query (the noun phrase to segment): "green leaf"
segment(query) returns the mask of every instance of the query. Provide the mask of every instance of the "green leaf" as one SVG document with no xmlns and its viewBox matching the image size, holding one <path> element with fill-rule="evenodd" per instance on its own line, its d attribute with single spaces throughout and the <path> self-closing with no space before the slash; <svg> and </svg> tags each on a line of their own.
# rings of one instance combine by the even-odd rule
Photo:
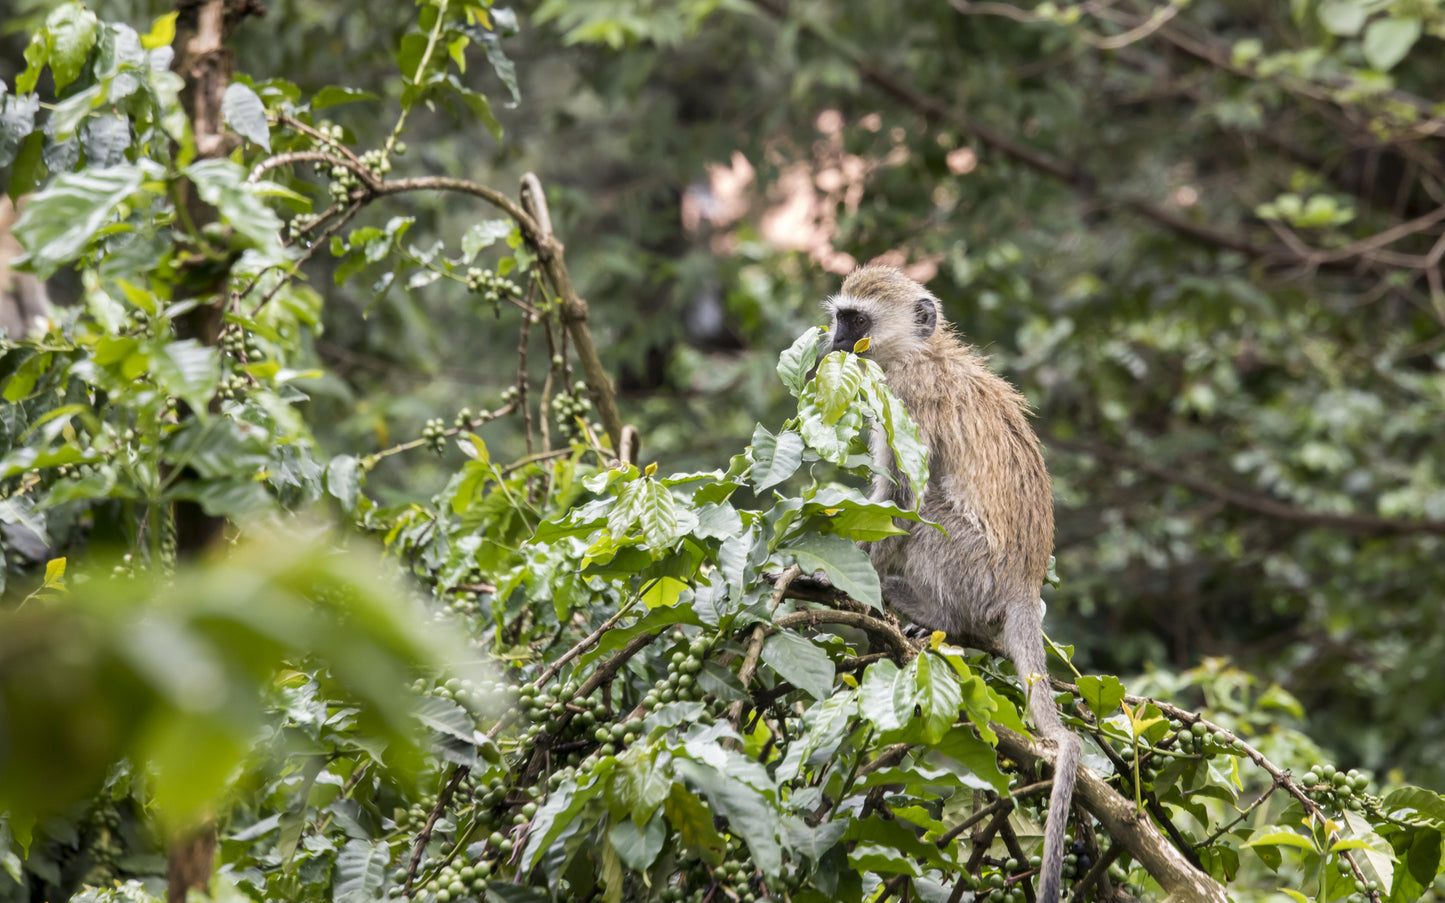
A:
<svg viewBox="0 0 1445 903">
<path fill-rule="evenodd" d="M 333 882 L 333 903 L 369 903 L 380 898 L 385 882 L 387 869 L 391 856 L 388 844 L 384 841 L 368 841 L 360 838 L 349 840 L 336 859 L 336 872 Z"/>
<path fill-rule="evenodd" d="M 246 183 L 246 172 L 242 167 L 228 159 L 208 159 L 194 163 L 185 169 L 183 173 L 193 181 L 202 200 L 216 207 L 221 219 L 242 235 L 248 238 L 270 259 L 279 259 L 285 256 L 280 240 L 281 220 L 255 192 L 253 186 Z"/>
<path fill-rule="evenodd" d="M 508 236 L 513 228 L 508 220 L 484 220 L 470 226 L 464 234 L 461 243 L 464 263 L 470 264 L 477 254 L 483 249 Z"/>
<path fill-rule="evenodd" d="M 129 120 L 122 114 L 100 114 L 92 116 L 85 121 L 81 133 L 81 142 L 89 166 L 100 167 L 114 166 L 123 163 L 131 138 Z"/>
<path fill-rule="evenodd" d="M 338 86 L 326 86 L 319 91 L 311 101 L 311 109 L 317 110 L 336 105 L 359 101 L 367 101 L 379 99 L 378 95 L 372 92 L 354 88 Z"/>
<path fill-rule="evenodd" d="M 794 396 L 798 396 L 807 382 L 809 374 L 817 360 L 817 344 L 826 331 L 819 327 L 815 327 L 803 334 L 787 349 L 781 355 L 776 369 L 780 378 Z"/>
<path fill-rule="evenodd" d="M 1366 28 L 1362 44 L 1362 49 L 1367 62 L 1375 69 L 1386 73 L 1403 59 L 1421 36 L 1422 26 L 1420 20 L 1413 18 L 1391 18 L 1373 20 Z"/>
<path fill-rule="evenodd" d="M 78 77 L 88 55 L 95 44 L 98 30 L 98 21 L 96 15 L 79 2 L 68 2 L 57 8 L 47 17 L 45 28 L 49 38 L 50 51 L 48 59 L 57 91 Z"/>
<path fill-rule="evenodd" d="M 1313 839 L 1288 830 L 1279 830 L 1269 830 L 1256 834 L 1244 842 L 1243 846 L 1253 847 L 1262 846 L 1287 846 L 1308 851 L 1318 851 Z"/>
<path fill-rule="evenodd" d="M 40 354 L 31 354 L 16 370 L 7 382 L 3 394 L 4 401 L 15 403 L 30 396 L 41 374 L 48 370 L 52 356 L 49 352 Z"/>
<path fill-rule="evenodd" d="M 902 404 L 888 389 L 874 363 L 868 360 L 870 380 L 865 384 L 865 390 L 873 416 L 883 426 L 889 446 L 894 452 L 896 466 L 908 480 L 915 500 L 922 499 L 929 475 L 927 450 L 917 426 Z"/>
<path fill-rule="evenodd" d="M 760 658 L 784 679 L 819 700 L 824 700 L 832 696 L 835 673 L 833 662 L 825 652 L 805 637 L 788 631 L 781 631 L 766 638 Z"/>
<path fill-rule="evenodd" d="M 62 266 L 78 257 L 120 204 L 139 189 L 144 179 L 159 176 L 159 170 L 153 162 L 88 169 L 58 176 L 41 192 L 31 197 L 14 228 L 15 235 L 27 252 L 26 259 L 38 278 L 47 278 Z"/>
<path fill-rule="evenodd" d="M 35 114 L 39 109 L 39 97 L 33 94 L 0 96 L 0 168 L 9 165 L 15 158 L 24 140 L 33 131 Z"/>
<path fill-rule="evenodd" d="M 905 678 L 896 665 L 885 659 L 869 666 L 859 687 L 859 705 L 863 716 L 873 723 L 879 731 L 891 731 L 899 729 L 912 715 L 914 702 L 911 693 L 911 675 Z"/>
<path fill-rule="evenodd" d="M 659 820 L 652 816 L 666 800 L 674 786 L 671 777 L 659 764 L 656 757 L 644 746 L 633 746 L 617 757 L 617 766 L 607 790 L 609 801 L 616 811 L 625 811 L 635 824 L 654 824 Z M 663 706 L 650 715 L 644 733 L 664 724 L 659 720 L 652 719 L 660 715 L 670 706 Z M 681 704 L 671 704 L 681 710 Z"/>
<path fill-rule="evenodd" d="M 780 547 L 779 551 L 791 554 L 806 574 L 821 568 L 835 586 L 853 598 L 878 609 L 882 609 L 881 590 L 878 574 L 865 552 L 854 543 L 839 535 L 808 533 Z"/>
<path fill-rule="evenodd" d="M 836 424 L 846 411 L 857 403 L 859 390 L 863 385 L 864 371 L 856 356 L 840 352 L 834 352 L 827 355 L 820 364 L 815 379 L 817 390 L 817 402 L 824 424 L 830 426 Z"/>
<path fill-rule="evenodd" d="M 1101 719 L 1108 717 L 1119 706 L 1126 694 L 1125 687 L 1118 678 L 1110 675 L 1097 676 L 1093 675 L 1084 675 L 1078 682 L 1082 697 L 1094 714 Z"/>
<path fill-rule="evenodd" d="M 1340 36 L 1354 36 L 1362 29 L 1368 16 L 1368 10 L 1357 0 L 1322 0 L 1317 10 L 1318 19 L 1328 32 Z"/>
<path fill-rule="evenodd" d="M 1405 786 L 1388 794 L 1382 801 L 1382 808 L 1387 812 L 1402 810 L 1413 810 L 1438 822 L 1445 823 L 1445 798 L 1430 790 L 1415 786 Z"/>
<path fill-rule="evenodd" d="M 418 698 L 415 704 L 414 713 L 419 720 L 430 729 L 463 741 L 470 744 L 474 743 L 476 738 L 475 725 L 471 715 L 463 708 L 451 700 L 436 696 L 426 695 Z"/>
<path fill-rule="evenodd" d="M 238 134 L 269 152 L 270 148 L 270 136 L 265 107 L 260 98 L 250 86 L 240 82 L 233 82 L 225 90 L 222 101 L 222 112 L 225 120 Z"/>
<path fill-rule="evenodd" d="M 934 750 L 959 762 L 975 777 L 987 783 L 999 793 L 1006 793 L 1011 783 L 1011 778 L 999 769 L 997 751 L 989 742 L 974 735 L 972 731 L 965 729 L 956 729 L 947 732 L 936 742 L 931 745 Z"/>
<path fill-rule="evenodd" d="M 42 131 L 35 131 L 24 138 L 11 166 L 10 182 L 7 191 L 12 201 L 17 201 L 36 190 L 46 174 L 43 153 L 45 137 Z"/>
<path fill-rule="evenodd" d="M 151 355 L 151 368 L 159 385 L 169 393 L 182 399 L 194 410 L 203 410 L 215 391 L 219 378 L 219 357 L 216 349 L 203 345 L 193 338 L 161 344 Z"/>
<path fill-rule="evenodd" d="M 804 443 L 800 434 L 789 430 L 775 436 L 762 426 L 758 424 L 752 438 L 752 458 L 754 463 L 749 476 L 758 492 L 782 482 L 789 477 L 801 466 Z"/>
<path fill-rule="evenodd" d="M 638 484 L 641 488 L 638 495 L 637 514 L 646 544 L 653 549 L 668 549 L 697 525 L 697 517 L 690 509 L 679 508 L 670 490 L 656 480 L 646 479 Z"/>
<path fill-rule="evenodd" d="M 344 510 L 353 512 L 359 499 L 361 488 L 361 470 L 359 462 L 355 457 L 347 455 L 338 455 L 328 463 L 325 473 L 325 484 L 327 492 L 340 502 Z"/>
<path fill-rule="evenodd" d="M 35 91 L 41 74 L 50 52 L 48 35 L 42 30 L 34 33 L 22 54 L 28 66 L 15 78 L 15 89 L 17 94 L 28 94 Z"/>
<path fill-rule="evenodd" d="M 1432 828 L 1420 828 L 1415 831 L 1405 855 L 1406 871 L 1422 888 L 1429 887 L 1439 873 L 1442 857 L 1442 836 L 1440 831 Z"/>
<path fill-rule="evenodd" d="M 652 818 L 642 828 L 630 819 L 616 824 L 609 833 L 608 837 L 624 866 L 635 871 L 642 871 L 650 867 L 660 853 L 667 835 L 666 825 L 663 818 Z"/>
<path fill-rule="evenodd" d="M 676 771 L 705 795 L 714 811 L 728 819 L 747 844 L 755 864 L 765 875 L 776 876 L 782 870 L 781 847 L 778 838 L 781 828 L 776 809 L 762 793 L 739 778 L 731 769 L 726 772 L 718 770 L 710 765 L 679 758 L 675 765 Z M 729 760 L 732 764 L 743 765 L 749 761 L 734 752 Z"/>
<path fill-rule="evenodd" d="M 936 743 L 951 729 L 958 718 L 963 699 L 961 686 L 952 668 L 935 656 L 927 654 L 919 654 L 910 666 L 915 682 L 914 697 L 923 717 L 921 726 L 924 742 L 931 744 Z"/>
</svg>

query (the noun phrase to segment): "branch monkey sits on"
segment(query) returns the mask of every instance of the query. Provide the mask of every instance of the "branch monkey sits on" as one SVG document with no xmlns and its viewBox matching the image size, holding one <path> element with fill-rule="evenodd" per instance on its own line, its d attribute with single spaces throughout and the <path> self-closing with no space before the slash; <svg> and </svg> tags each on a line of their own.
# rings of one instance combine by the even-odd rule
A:
<svg viewBox="0 0 1445 903">
<path fill-rule="evenodd" d="M 826 348 L 850 351 L 865 336 L 871 341 L 863 355 L 881 366 L 891 391 L 906 405 L 928 450 L 930 475 L 920 507 L 922 517 L 945 528 L 900 521 L 908 533 L 867 544 L 870 559 L 880 575 L 884 600 L 921 629 L 997 637 L 1014 664 L 1029 698 L 1029 709 L 1040 733 L 1058 747 L 1038 890 L 1038 903 L 1057 903 L 1060 896 L 1064 838 L 1081 745 L 1078 737 L 1063 726 L 1049 687 L 1043 638 L 1041 590 L 1052 549 L 1054 531 L 1050 480 L 1028 419 L 1025 399 L 1007 382 L 987 369 L 983 358 L 956 337 L 950 324 L 941 318 L 939 300 L 897 268 L 875 265 L 856 269 L 824 307 L 833 318 Z M 915 500 L 907 480 L 898 473 L 882 430 L 875 430 L 871 444 L 875 463 L 895 477 L 875 476 L 872 497 L 911 508 Z"/>
</svg>

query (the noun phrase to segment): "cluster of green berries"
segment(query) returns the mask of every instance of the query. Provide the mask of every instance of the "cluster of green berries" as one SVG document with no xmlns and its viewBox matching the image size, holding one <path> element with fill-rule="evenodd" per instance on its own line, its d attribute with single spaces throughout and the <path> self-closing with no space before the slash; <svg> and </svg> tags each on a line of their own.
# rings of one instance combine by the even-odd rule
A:
<svg viewBox="0 0 1445 903">
<path fill-rule="evenodd" d="M 578 698 L 578 686 L 570 680 L 565 686 L 552 690 L 525 685 L 515 690 L 529 726 L 522 730 L 520 738 L 524 746 L 533 743 L 545 732 L 554 738 L 554 745 L 573 746 L 593 740 L 594 726 L 611 718 L 610 709 L 600 696 L 595 694 L 588 698 Z M 581 753 L 575 747 L 562 759 L 567 765 L 576 766 L 581 762 Z M 550 781 L 550 787 L 560 786 L 561 780 L 555 772 Z M 564 714 L 570 710 L 573 717 L 564 720 Z"/>
<path fill-rule="evenodd" d="M 360 177 L 352 170 L 339 164 L 331 167 L 329 174 L 331 180 L 328 185 L 328 193 L 332 200 L 338 203 L 348 203 L 352 191 L 360 187 L 361 183 Z"/>
<path fill-rule="evenodd" d="M 748 861 L 747 852 L 741 842 L 734 839 L 729 841 L 722 864 L 714 868 L 698 857 L 684 863 L 678 874 L 679 883 L 668 883 L 657 891 L 655 898 L 662 903 L 701 903 L 705 900 L 732 900 L 741 903 L 755 903 L 760 900 L 781 900 L 801 890 L 805 878 L 795 870 L 786 871 L 776 878 L 765 878 Z"/>
<path fill-rule="evenodd" d="M 455 595 L 446 606 L 451 613 L 462 616 L 476 615 L 480 609 L 480 595 L 475 592 L 462 592 Z"/>
<path fill-rule="evenodd" d="M 445 451 L 447 437 L 446 433 L 447 429 L 444 422 L 441 418 L 429 418 L 424 425 L 421 438 L 429 443 L 432 450 L 439 455 Z"/>
<path fill-rule="evenodd" d="M 434 799 L 424 798 L 407 808 L 398 808 L 394 810 L 393 817 L 397 828 L 408 833 L 413 833 L 423 827 L 435 802 Z M 399 882 L 404 881 L 404 874 L 396 880 Z"/>
<path fill-rule="evenodd" d="M 424 889 L 431 894 L 438 903 L 447 903 L 467 898 L 480 898 L 486 891 L 493 870 L 492 863 L 481 861 L 474 864 L 459 865 L 456 861 L 447 865 L 425 884 Z M 405 870 L 401 869 L 394 875 L 395 883 L 391 891 L 391 896 L 399 896 L 405 879 Z"/>
<path fill-rule="evenodd" d="M 1029 869 L 1036 870 L 1041 866 L 1041 857 L 1035 855 L 1024 864 L 1014 857 L 1002 862 L 995 861 L 996 868 L 978 875 L 966 874 L 960 878 L 966 889 L 973 891 L 975 901 L 997 903 L 1019 903 L 1026 898 L 1022 885 L 1023 881 L 1016 876 Z M 1083 843 L 1075 843 L 1075 850 L 1065 861 L 1065 877 L 1071 877 L 1070 865 L 1080 874 L 1087 870 L 1087 856 L 1083 856 Z"/>
<path fill-rule="evenodd" d="M 1355 769 L 1340 771 L 1330 764 L 1311 767 L 1301 780 L 1306 793 L 1318 802 L 1335 808 L 1358 810 L 1368 801 L 1367 792 L 1371 785 L 1370 776 Z"/>
<path fill-rule="evenodd" d="M 1313 766 L 1308 770 L 1303 779 L 1305 785 L 1312 788 L 1318 785 L 1325 785 L 1325 789 L 1331 789 L 1344 795 L 1365 792 L 1371 784 L 1370 776 L 1352 768 L 1347 772 L 1338 771 L 1331 763 L 1320 766 Z"/>
<path fill-rule="evenodd" d="M 1173 740 L 1177 745 L 1179 753 L 1192 754 L 1203 751 L 1209 734 L 1208 726 L 1202 722 L 1196 722 L 1186 728 L 1182 721 L 1175 719 L 1170 722 L 1171 733 L 1165 737 L 1163 744 L 1167 744 Z"/>
<path fill-rule="evenodd" d="M 677 651 L 671 654 L 670 661 L 671 667 L 667 677 L 658 681 L 643 697 L 642 704 L 647 710 L 674 701 L 688 701 L 701 700 L 706 694 L 697 683 L 696 676 L 702 669 L 704 658 L 713 646 L 709 637 L 699 637 L 692 640 L 688 652 Z"/>
<path fill-rule="evenodd" d="M 490 419 L 490 412 L 485 409 L 475 412 L 469 407 L 463 407 L 458 411 L 453 424 L 458 430 L 469 429 L 479 422 Z"/>
<path fill-rule="evenodd" d="M 217 392 L 222 399 L 232 400 L 244 394 L 251 383 L 250 377 L 243 373 L 233 373 L 221 380 Z"/>
<path fill-rule="evenodd" d="M 219 345 L 223 352 L 240 361 L 249 361 L 259 359 L 264 356 L 264 351 L 254 335 L 238 327 L 231 327 L 222 332 L 219 339 Z"/>
<path fill-rule="evenodd" d="M 464 678 L 450 678 L 439 684 L 431 684 L 427 680 L 419 678 L 412 683 L 412 690 L 417 693 L 451 700 L 472 711 L 480 710 L 489 699 L 508 690 L 507 685 L 484 682 L 480 684 Z"/>
<path fill-rule="evenodd" d="M 380 177 L 391 171 L 391 163 L 384 150 L 380 149 L 373 149 L 362 154 L 360 159 L 363 165 L 369 170 Z"/>
<path fill-rule="evenodd" d="M 466 284 L 469 291 L 482 294 L 484 300 L 494 306 L 499 304 L 502 300 L 520 298 L 522 293 L 521 288 L 511 280 L 490 270 L 474 267 L 470 267 L 466 274 Z"/>
<path fill-rule="evenodd" d="M 581 438 L 582 429 L 579 420 L 588 420 L 593 410 L 593 404 L 588 396 L 586 382 L 577 379 L 572 385 L 570 391 L 557 395 L 551 402 L 553 413 L 560 429 L 569 440 L 575 440 Z M 594 425 L 593 432 L 600 432 L 600 427 Z"/>
<path fill-rule="evenodd" d="M 100 469 L 99 463 L 91 462 L 58 465 L 54 471 L 57 478 L 66 479 L 72 478 L 79 479 L 98 473 Z"/>
</svg>

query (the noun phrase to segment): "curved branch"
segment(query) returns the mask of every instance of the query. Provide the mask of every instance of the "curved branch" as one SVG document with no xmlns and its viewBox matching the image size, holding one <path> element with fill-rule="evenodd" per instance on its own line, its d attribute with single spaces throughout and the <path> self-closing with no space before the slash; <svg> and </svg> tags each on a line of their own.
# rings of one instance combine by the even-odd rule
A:
<svg viewBox="0 0 1445 903">
<path fill-rule="evenodd" d="M 1163 887 L 1173 900 L 1183 903 L 1226 903 L 1227 899 L 1223 888 L 1208 875 L 1191 865 L 1183 853 L 1173 846 L 1153 822 L 1137 813 L 1133 803 L 1112 789 L 1092 769 L 1079 765 L 1074 799 L 1102 823 L 1111 836 Z M 993 724 L 993 730 L 998 734 L 998 751 L 1017 761 L 1027 764 L 1053 760 L 1053 752 L 1045 752 L 1029 738 L 1001 725 Z"/>
<path fill-rule="evenodd" d="M 542 242 L 542 235 L 535 220 L 507 195 L 491 187 L 464 179 L 442 176 L 423 176 L 380 181 L 370 188 L 374 195 L 384 196 L 421 191 L 447 191 L 465 194 L 481 198 L 499 209 L 516 222 L 530 242 L 538 243 Z"/>
<path fill-rule="evenodd" d="M 776 620 L 776 629 L 816 628 L 825 625 L 837 625 L 850 627 L 867 632 L 871 639 L 881 641 L 889 655 L 896 661 L 906 661 L 916 653 L 916 648 L 898 628 L 879 618 L 857 612 L 822 609 L 811 609 L 786 614 Z"/>
</svg>

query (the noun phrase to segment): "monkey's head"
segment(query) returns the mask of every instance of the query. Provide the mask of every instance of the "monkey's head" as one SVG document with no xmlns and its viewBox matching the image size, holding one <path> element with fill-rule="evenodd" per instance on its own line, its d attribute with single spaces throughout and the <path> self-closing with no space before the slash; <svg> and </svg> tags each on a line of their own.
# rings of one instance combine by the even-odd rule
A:
<svg viewBox="0 0 1445 903">
<path fill-rule="evenodd" d="M 867 337 L 871 342 L 864 356 L 874 360 L 885 369 L 895 363 L 905 361 L 921 351 L 939 328 L 939 302 L 926 288 L 893 266 L 870 265 L 855 270 L 846 278 L 839 294 L 827 300 L 824 305 L 832 320 L 828 336 L 828 351 L 851 351 L 860 339 Z"/>
</svg>

